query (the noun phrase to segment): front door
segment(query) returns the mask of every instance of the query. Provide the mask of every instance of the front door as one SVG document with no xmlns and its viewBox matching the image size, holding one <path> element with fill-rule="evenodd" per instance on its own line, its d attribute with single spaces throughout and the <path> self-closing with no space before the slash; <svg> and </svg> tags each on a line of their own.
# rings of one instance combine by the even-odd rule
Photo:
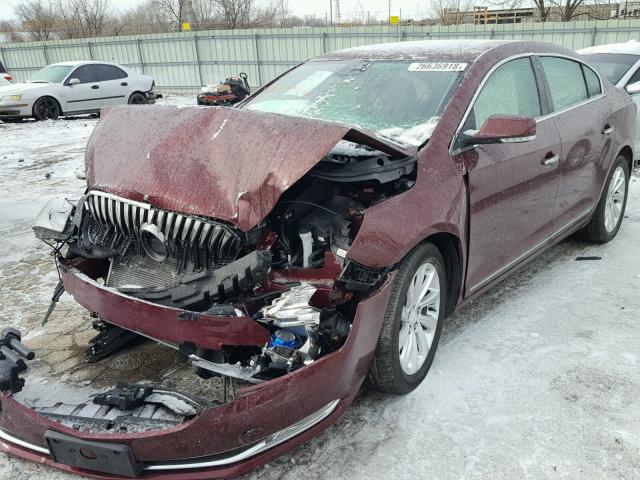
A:
<svg viewBox="0 0 640 480">
<path fill-rule="evenodd" d="M 484 286 L 541 246 L 553 231 L 553 212 L 558 186 L 558 162 L 561 144 L 560 137 L 553 119 L 544 117 L 539 93 L 543 87 L 535 76 L 531 57 L 522 57 L 507 62 L 496 69 L 486 81 L 471 109 L 462 130 L 478 130 L 489 116 L 499 114 L 517 115 L 538 118 L 535 139 L 519 143 L 506 143 L 477 146 L 460 154 L 467 167 L 470 197 L 469 249 L 466 290 L 470 293 Z"/>
<path fill-rule="evenodd" d="M 65 113 L 70 112 L 97 111 L 103 106 L 102 94 L 100 80 L 99 76 L 94 64 L 88 64 L 77 67 L 67 78 L 64 88 L 64 96 L 65 102 L 64 109 Z M 80 83 L 72 85 L 68 82 L 73 79 L 78 79 Z"/>
</svg>

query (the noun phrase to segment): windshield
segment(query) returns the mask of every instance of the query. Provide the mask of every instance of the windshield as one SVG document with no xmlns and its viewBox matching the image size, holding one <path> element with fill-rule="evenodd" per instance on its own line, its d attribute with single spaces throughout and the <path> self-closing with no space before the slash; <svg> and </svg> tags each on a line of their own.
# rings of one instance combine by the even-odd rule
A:
<svg viewBox="0 0 640 480">
<path fill-rule="evenodd" d="M 73 68 L 72 66 L 57 65 L 45 67 L 38 71 L 29 81 L 35 82 L 39 82 L 60 83 Z"/>
<path fill-rule="evenodd" d="M 374 62 L 368 61 L 327 61 L 305 63 L 285 75 L 247 103 L 248 109 L 343 123 L 371 130 L 390 139 L 417 146 L 425 142 L 430 136 L 466 64 L 449 63 Z"/>
<path fill-rule="evenodd" d="M 582 55 L 599 70 L 598 71 L 612 83 L 617 84 L 624 75 L 640 58 L 638 55 L 626 54 L 616 54 L 600 53 Z"/>
</svg>

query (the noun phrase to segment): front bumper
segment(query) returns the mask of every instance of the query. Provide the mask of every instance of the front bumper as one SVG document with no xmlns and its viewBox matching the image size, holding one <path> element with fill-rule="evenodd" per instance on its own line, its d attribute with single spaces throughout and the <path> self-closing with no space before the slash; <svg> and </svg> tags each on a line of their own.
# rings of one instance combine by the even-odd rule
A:
<svg viewBox="0 0 640 480">
<path fill-rule="evenodd" d="M 99 478 L 110 479 L 119 477 L 57 463 L 49 453 L 45 437 L 46 431 L 53 431 L 91 442 L 105 442 L 123 444 L 129 447 L 136 461 L 143 465 L 140 478 L 191 479 L 229 477 L 243 474 L 273 459 L 307 440 L 334 422 L 351 403 L 367 373 L 374 352 L 393 278 L 391 273 L 384 284 L 371 296 L 358 304 L 351 332 L 342 348 L 280 378 L 239 390 L 236 399 L 225 404 L 208 408 L 190 421 L 168 429 L 128 434 L 79 432 L 35 412 L 7 394 L 0 396 L 0 448 L 10 454 L 65 470 Z M 108 321 L 170 343 L 180 344 L 185 338 L 190 338 L 209 348 L 216 345 L 232 345 L 241 337 L 226 317 L 203 316 L 179 320 L 182 311 L 133 299 L 95 282 L 102 272 L 92 270 L 91 261 L 64 264 L 61 272 L 65 286 L 78 302 Z M 248 328 L 239 316 L 231 320 L 241 323 L 240 329 Z M 154 324 L 159 326 L 164 335 L 154 329 Z"/>
<path fill-rule="evenodd" d="M 19 101 L 21 102 L 4 103 L 0 103 L 0 118 L 18 118 L 31 117 L 33 113 L 31 104 L 25 101 Z"/>
</svg>

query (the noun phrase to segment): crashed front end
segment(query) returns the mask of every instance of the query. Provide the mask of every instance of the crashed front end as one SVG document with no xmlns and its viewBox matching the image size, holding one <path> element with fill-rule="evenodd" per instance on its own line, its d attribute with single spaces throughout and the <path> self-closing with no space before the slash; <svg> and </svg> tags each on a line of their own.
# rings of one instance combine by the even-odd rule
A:
<svg viewBox="0 0 640 480">
<path fill-rule="evenodd" d="M 127 106 L 105 111 L 89 142 L 86 157 L 88 188 L 78 201 L 52 200 L 34 228 L 37 236 L 53 246 L 60 278 L 52 306 L 64 290 L 93 314 L 98 335 L 91 341 L 87 360 L 95 362 L 114 354 L 140 335 L 178 350 L 200 378 L 223 379 L 224 393 L 221 398 L 202 398 L 189 391 L 171 391 L 145 383 L 121 386 L 79 402 L 56 401 L 53 406 L 35 406 L 28 401 L 28 378 L 23 390 L 19 376 L 25 369 L 12 370 L 13 383 L 4 387 L 0 403 L 0 446 L 10 454 L 99 478 L 130 477 L 207 478 L 240 475 L 300 444 L 333 422 L 349 405 L 367 373 L 378 336 L 393 274 L 389 267 L 370 268 L 348 258 L 367 208 L 410 189 L 415 181 L 415 150 L 390 144 L 358 130 L 341 125 L 256 112 L 218 108 L 204 110 L 157 108 L 151 114 Z M 207 139 L 195 147 L 190 143 L 192 135 Z"/>
</svg>

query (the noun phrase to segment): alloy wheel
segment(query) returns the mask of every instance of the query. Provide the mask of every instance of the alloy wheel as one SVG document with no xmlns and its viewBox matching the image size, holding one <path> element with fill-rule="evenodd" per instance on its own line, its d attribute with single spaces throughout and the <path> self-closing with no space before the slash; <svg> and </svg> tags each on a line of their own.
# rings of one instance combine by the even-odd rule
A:
<svg viewBox="0 0 640 480">
<path fill-rule="evenodd" d="M 624 203 L 626 190 L 626 182 L 625 173 L 622 167 L 618 166 L 614 171 L 612 175 L 607 194 L 605 209 L 605 227 L 608 233 L 614 231 L 620 219 Z"/>
<path fill-rule="evenodd" d="M 431 262 L 426 262 L 417 269 L 408 288 L 401 316 L 401 323 L 398 338 L 399 358 L 401 367 L 405 374 L 412 375 L 418 372 L 426 360 L 433 343 L 439 318 L 440 304 L 440 279 L 436 268 Z"/>
</svg>

